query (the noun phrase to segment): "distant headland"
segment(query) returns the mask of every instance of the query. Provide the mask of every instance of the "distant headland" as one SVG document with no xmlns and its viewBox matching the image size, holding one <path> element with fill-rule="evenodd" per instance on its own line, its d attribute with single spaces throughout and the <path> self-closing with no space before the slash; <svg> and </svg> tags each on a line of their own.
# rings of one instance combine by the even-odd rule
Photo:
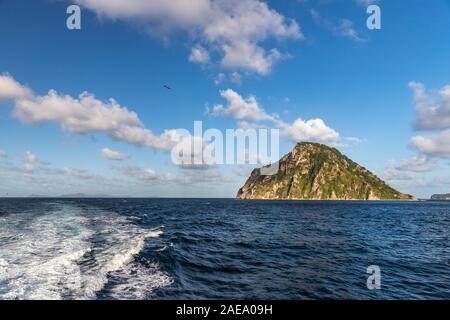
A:
<svg viewBox="0 0 450 320">
<path fill-rule="evenodd" d="M 435 200 L 442 201 L 442 200 L 446 201 L 450 201 L 450 193 L 446 193 L 448 194 L 435 194 L 431 196 L 431 200 Z"/>
</svg>

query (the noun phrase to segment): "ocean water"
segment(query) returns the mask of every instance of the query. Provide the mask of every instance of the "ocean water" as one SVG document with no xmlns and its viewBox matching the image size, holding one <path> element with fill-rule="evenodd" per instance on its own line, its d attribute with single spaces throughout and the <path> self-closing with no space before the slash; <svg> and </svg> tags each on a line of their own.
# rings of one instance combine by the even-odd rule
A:
<svg viewBox="0 0 450 320">
<path fill-rule="evenodd" d="M 0 299 L 450 299 L 450 202 L 252 202 L 217 199 L 0 199 Z M 369 274 L 365 271 L 370 264 L 381 267 L 381 290 L 368 290 L 366 283 Z"/>
</svg>

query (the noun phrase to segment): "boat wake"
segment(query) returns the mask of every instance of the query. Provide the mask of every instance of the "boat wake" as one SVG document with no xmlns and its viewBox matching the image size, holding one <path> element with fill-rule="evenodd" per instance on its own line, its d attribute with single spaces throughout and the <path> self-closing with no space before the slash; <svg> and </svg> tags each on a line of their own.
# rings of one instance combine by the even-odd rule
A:
<svg viewBox="0 0 450 320">
<path fill-rule="evenodd" d="M 0 216 L 0 299 L 96 299 L 103 290 L 109 291 L 108 297 L 123 299 L 140 299 L 149 298 L 154 289 L 168 285 L 172 282 L 171 278 L 161 271 L 157 263 L 147 261 L 138 258 L 139 253 L 144 250 L 146 239 L 159 237 L 162 233 L 162 228 L 147 230 L 136 226 L 127 218 L 111 212 L 81 209 L 76 206 L 56 205 L 54 209 L 43 213 L 23 213 L 4 216 Z"/>
</svg>

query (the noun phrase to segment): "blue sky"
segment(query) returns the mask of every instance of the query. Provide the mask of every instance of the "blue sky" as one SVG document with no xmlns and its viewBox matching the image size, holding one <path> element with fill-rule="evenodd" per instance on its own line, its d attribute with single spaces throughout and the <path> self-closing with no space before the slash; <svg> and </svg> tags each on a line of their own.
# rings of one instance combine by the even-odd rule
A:
<svg viewBox="0 0 450 320">
<path fill-rule="evenodd" d="M 348 156 L 377 174 L 402 191 L 426 198 L 433 193 L 450 192 L 450 86 L 450 1 L 372 1 L 381 8 L 382 30 L 369 30 L 366 26 L 366 0 L 241 1 L 181 0 L 172 1 L 170 6 L 160 0 L 115 1 L 116 7 L 101 0 L 74 0 L 81 8 L 81 30 L 68 30 L 66 8 L 73 2 L 59 1 L 0 1 L 0 183 L 0 196 L 54 195 L 74 193 L 101 194 L 120 196 L 233 197 L 245 180 L 250 166 L 223 165 L 192 169 L 177 167 L 171 161 L 168 141 L 163 132 L 181 127 L 193 131 L 194 121 L 201 120 L 205 128 L 232 129 L 247 124 L 282 128 L 280 154 L 288 153 L 297 141 L 310 140 L 336 146 Z M 137 140 L 117 122 L 129 120 L 132 112 L 138 119 L 131 127 L 145 138 Z M 111 112 L 110 97 L 116 101 L 120 115 Z M 89 92 L 92 100 L 80 102 L 79 94 Z M 100 110 L 104 110 L 96 121 L 85 120 Z M 311 128 L 313 119 L 320 119 L 323 126 Z M 256 108 L 257 112 L 245 113 L 246 108 Z M 48 90 L 56 90 L 52 101 Z M 164 89 L 163 84 L 168 84 L 173 90 Z M 255 114 L 268 118 L 261 121 Z"/>
</svg>

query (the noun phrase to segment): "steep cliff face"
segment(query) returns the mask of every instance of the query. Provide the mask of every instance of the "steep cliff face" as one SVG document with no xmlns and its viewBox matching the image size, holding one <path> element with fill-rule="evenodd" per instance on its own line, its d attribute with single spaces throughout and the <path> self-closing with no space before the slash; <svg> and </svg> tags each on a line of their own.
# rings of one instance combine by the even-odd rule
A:
<svg viewBox="0 0 450 320">
<path fill-rule="evenodd" d="M 279 161 L 280 166 L 277 175 L 262 176 L 259 169 L 253 170 L 245 185 L 238 191 L 237 198 L 242 199 L 298 200 L 414 200 L 413 196 L 400 193 L 389 186 L 385 182 L 363 167 L 354 162 L 342 154 L 337 149 L 316 143 L 299 143 L 293 150 Z"/>
</svg>

